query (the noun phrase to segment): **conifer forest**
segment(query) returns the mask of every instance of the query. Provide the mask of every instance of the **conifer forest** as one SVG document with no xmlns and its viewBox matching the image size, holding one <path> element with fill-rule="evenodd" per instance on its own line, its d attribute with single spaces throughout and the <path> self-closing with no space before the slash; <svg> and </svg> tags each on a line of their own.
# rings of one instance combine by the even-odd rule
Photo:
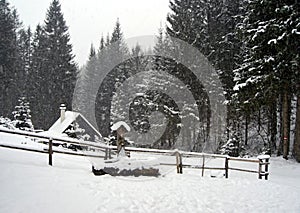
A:
<svg viewBox="0 0 300 213">
<path fill-rule="evenodd" d="M 52 0 L 43 20 L 35 28 L 25 27 L 18 15 L 18 9 L 7 0 L 0 0 L 0 125 L 13 125 L 17 128 L 29 131 L 36 129 L 47 129 L 59 118 L 59 105 L 65 103 L 68 110 L 79 111 L 86 106 L 72 104 L 77 79 L 83 82 L 94 82 L 100 75 L 103 80 L 101 87 L 93 88 L 97 83 L 85 83 L 76 87 L 78 98 L 85 103 L 94 100 L 96 123 L 102 136 L 107 138 L 111 137 L 110 127 L 113 121 L 123 120 L 129 112 L 130 124 L 137 133 L 144 134 L 151 130 L 150 115 L 155 111 L 163 114 L 166 122 L 156 121 L 157 126 L 166 125 L 162 136 L 150 144 L 135 144 L 138 146 L 151 148 L 176 149 L 199 152 L 206 151 L 233 156 L 252 156 L 264 153 L 289 159 L 294 158 L 300 163 L 300 2 L 296 0 L 169 0 L 169 11 L 161 27 L 157 29 L 155 46 L 144 50 L 138 43 L 133 47 L 129 47 L 122 29 L 122 19 L 117 19 L 111 33 L 103 32 L 97 44 L 91 44 L 85 65 L 80 65 L 76 62 L 68 26 L 59 0 Z M 189 59 L 195 56 L 182 56 L 183 50 L 174 42 L 174 38 L 187 43 L 201 53 L 213 67 L 221 84 L 217 91 L 210 91 L 197 81 L 187 67 L 179 63 L 172 55 Z M 213 125 L 211 103 L 208 97 L 212 92 L 216 96 L 221 95 L 225 97 L 222 103 L 226 108 L 225 129 L 210 134 Z M 185 87 L 189 89 L 198 105 L 199 115 L 189 111 L 193 106 L 181 99 L 177 102 L 173 99 Z M 136 94 L 151 84 L 151 88 L 167 85 L 175 89 L 168 95 L 158 90 L 152 89 L 137 97 L 130 103 L 126 102 L 127 89 Z M 122 61 L 105 76 L 100 72 L 102 68 L 116 61 Z M 141 83 L 127 88 L 124 82 L 133 76 L 137 76 Z M 172 81 L 167 76 L 172 76 L 180 81 L 182 85 Z M 94 20 L 100 25 L 108 20 Z M 95 88 L 98 94 L 86 93 Z M 205 145 L 209 141 L 214 141 L 214 145 L 209 146 Z M 180 124 L 185 121 L 186 129 Z M 170 57 L 161 57 L 169 53 Z M 182 106 L 185 112 L 181 112 Z"/>
</svg>

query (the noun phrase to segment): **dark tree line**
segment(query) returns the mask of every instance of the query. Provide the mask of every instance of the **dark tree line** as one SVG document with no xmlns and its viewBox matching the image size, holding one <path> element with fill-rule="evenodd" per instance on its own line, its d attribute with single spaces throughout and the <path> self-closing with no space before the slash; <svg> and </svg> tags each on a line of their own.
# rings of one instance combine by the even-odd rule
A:
<svg viewBox="0 0 300 213">
<path fill-rule="evenodd" d="M 20 24 L 17 14 L 16 10 L 11 8 L 6 0 L 1 0 L 0 3 L 0 66 L 0 86 L 1 90 L 0 95 L 0 108 L 3 114 L 6 115 L 10 114 L 14 108 L 15 103 L 17 100 L 15 93 L 19 91 L 18 79 L 20 79 L 20 73 L 18 65 L 19 50 L 18 43 L 18 31 Z"/>
<path fill-rule="evenodd" d="M 182 64 L 176 64 L 176 61 L 159 56 L 158 52 L 168 51 L 162 48 L 173 49 L 172 44 L 165 44 L 172 41 L 163 40 L 162 35 L 162 31 L 154 50 L 154 55 L 151 53 L 145 53 L 138 44 L 130 50 L 124 40 L 119 21 L 117 21 L 112 34 L 107 36 L 106 42 L 102 35 L 100 42 L 100 46 L 97 52 L 93 44 L 91 45 L 89 59 L 85 67 L 81 70 L 80 77 L 80 84 L 77 88 L 78 100 L 76 110 L 81 112 L 98 127 L 101 133 L 105 137 L 109 137 L 110 131 L 110 126 L 114 122 L 121 120 L 127 120 L 126 115 L 129 110 L 129 119 L 134 130 L 139 134 L 143 135 L 144 140 L 154 142 L 145 146 L 152 148 L 163 148 L 171 149 L 177 147 L 187 150 L 202 151 L 205 139 L 200 138 L 200 132 L 188 127 L 184 127 L 184 133 L 179 138 L 180 126 L 180 116 L 186 120 L 190 117 L 189 121 L 191 127 L 199 123 L 195 117 L 194 112 L 188 110 L 193 107 L 184 102 L 179 103 L 185 108 L 185 117 L 179 114 L 178 107 L 172 98 L 167 94 L 159 92 L 153 88 L 161 88 L 167 85 L 174 88 L 173 95 L 176 96 L 176 89 L 180 89 L 180 85 L 177 85 L 168 75 L 181 80 L 184 84 L 189 85 L 192 92 L 202 97 L 199 102 L 205 102 L 206 99 L 200 95 L 202 88 L 198 85 L 193 83 L 195 79 Z M 165 115 L 168 122 L 166 129 L 162 136 L 158 135 L 151 136 L 149 132 L 150 126 L 150 115 L 154 112 L 159 112 Z M 138 145 L 145 145 L 141 139 L 137 139 L 134 134 L 128 137 Z M 123 85 L 125 81 L 132 82 L 135 86 L 129 90 L 126 86 L 119 90 L 117 89 Z M 203 130 L 201 133 L 205 138 L 206 130 L 206 118 L 204 117 L 199 120 L 203 121 Z M 138 99 L 134 99 L 130 103 L 129 94 L 143 94 Z M 89 112 L 95 112 L 96 121 L 93 121 L 93 115 Z M 164 126 L 163 121 L 159 122 L 155 126 Z M 109 73 L 104 73 L 105 69 L 111 65 L 110 69 L 106 70 Z M 153 70 L 157 70 L 161 73 L 153 73 Z M 104 81 L 98 85 L 100 79 Z M 178 53 L 175 49 L 172 54 Z M 136 80 L 130 80 L 132 76 Z M 186 73 L 189 73 L 185 78 Z"/>
<path fill-rule="evenodd" d="M 68 107 L 71 107 L 73 92 L 77 75 L 77 66 L 74 61 L 68 28 L 65 22 L 59 1 L 53 0 L 47 12 L 45 20 L 43 24 L 37 26 L 33 34 L 30 28 L 25 29 L 19 20 L 16 10 L 11 7 L 7 0 L 1 0 L 0 3 L 0 88 L 0 103 L 1 115 L 11 117 L 14 108 L 17 104 L 17 100 L 21 97 L 26 97 L 30 104 L 32 115 L 32 120 L 36 128 L 48 129 L 57 118 L 59 114 L 58 108 L 61 103 L 66 103 Z"/>
<path fill-rule="evenodd" d="M 220 142 L 220 149 L 232 155 L 246 154 L 252 151 L 278 154 L 287 159 L 292 150 L 296 160 L 300 161 L 300 151 L 299 95 L 299 46 L 300 29 L 299 2 L 294 0 L 289 1 L 253 0 L 248 1 L 244 0 L 225 1 L 221 0 L 170 0 L 170 7 L 171 11 L 167 18 L 166 39 L 169 35 L 183 40 L 197 48 L 209 59 L 216 69 L 222 82 L 226 93 L 228 113 L 227 120 L 227 139 Z M 158 43 L 162 44 L 165 42 L 160 39 Z M 289 145 L 293 143 L 293 148 Z"/>
<path fill-rule="evenodd" d="M 294 156 L 299 159 L 299 102 L 298 98 L 299 72 L 299 7 L 297 1 L 283 1 L 275 2 L 268 0 L 259 1 L 255 0 L 250 1 L 244 0 L 225 1 L 221 0 L 170 0 L 170 12 L 167 17 L 166 34 L 163 28 L 159 29 L 157 40 L 153 53 L 159 55 L 165 52 L 180 55 L 180 47 L 173 46 L 171 36 L 187 42 L 201 51 L 209 60 L 215 68 L 223 85 L 226 99 L 227 111 L 227 130 L 225 134 L 217 137 L 220 152 L 236 156 L 249 154 L 268 153 L 282 155 L 287 159 L 289 151 L 293 151 Z M 101 60 L 109 61 L 111 57 L 103 54 L 102 50 L 106 48 L 112 43 L 113 37 L 120 35 L 120 27 L 117 23 L 113 34 L 105 39 L 101 36 L 100 47 L 97 52 L 92 45 L 88 63 L 83 73 L 88 73 L 101 64 Z M 189 131 L 184 133 L 182 145 L 190 147 L 199 147 L 194 150 L 201 151 L 201 144 L 187 145 L 191 143 L 198 143 L 200 138 L 205 138 L 205 135 L 198 135 Z M 151 62 L 154 68 L 173 69 L 175 65 L 165 60 L 154 58 Z M 125 57 L 132 53 L 125 51 L 110 52 L 115 56 Z M 104 109 L 103 114 L 108 116 L 96 115 L 99 124 L 101 119 L 108 120 L 110 115 Z M 113 103 L 119 107 L 119 111 L 111 116 L 122 117 L 121 103 Z M 107 85 L 106 90 L 109 94 L 111 88 Z M 108 100 L 103 99 L 102 103 Z M 293 148 L 289 145 L 293 143 Z"/>
<path fill-rule="evenodd" d="M 227 108 L 226 133 L 215 136 L 219 146 L 219 152 L 236 156 L 241 155 L 264 153 L 278 154 L 287 159 L 292 154 L 300 162 L 300 143 L 299 52 L 300 21 L 298 0 L 273 1 L 269 0 L 170 0 L 170 12 L 167 16 L 167 23 L 165 29 L 159 29 L 156 46 L 152 49 L 155 56 L 169 51 L 180 56 L 182 52 L 181 47 L 175 46 L 170 37 L 175 37 L 188 43 L 201 51 L 215 68 L 223 86 Z M 65 103 L 70 108 L 77 72 L 67 27 L 58 0 L 53 0 L 47 12 L 45 21 L 33 31 L 23 28 L 16 11 L 6 0 L 0 0 L 0 107 L 2 116 L 10 116 L 20 97 L 26 97 L 31 106 L 34 127 L 47 129 L 57 117 L 59 103 Z M 93 124 L 98 123 L 105 133 L 109 134 L 110 118 L 123 119 L 124 111 L 122 100 L 117 98 L 111 103 L 113 97 L 126 95 L 126 91 L 116 94 L 116 88 L 124 79 L 151 64 L 153 69 L 173 70 L 176 64 L 170 60 L 162 60 L 158 57 L 147 58 L 139 46 L 129 50 L 124 41 L 119 21 L 117 21 L 113 33 L 101 38 L 98 50 L 92 44 L 87 65 L 81 71 L 79 77 L 92 84 L 81 84 L 78 88 L 85 93 L 76 97 L 82 99 L 77 107 L 78 111 L 91 104 L 79 104 L 96 100 L 96 121 L 87 115 Z M 182 146 L 190 150 L 201 151 L 201 138 L 205 138 L 206 133 L 200 134 L 190 130 L 183 132 Z M 96 81 L 102 78 L 104 68 L 130 56 L 132 58 L 117 66 L 106 78 L 102 93 L 98 93 L 99 87 Z M 148 83 L 147 79 L 155 78 L 149 71 L 149 76 L 144 76 L 144 85 Z M 111 106 L 115 111 L 108 111 L 106 106 Z M 210 123 L 208 122 L 207 127 L 209 132 Z M 83 109 L 88 112 L 94 109 Z"/>
</svg>

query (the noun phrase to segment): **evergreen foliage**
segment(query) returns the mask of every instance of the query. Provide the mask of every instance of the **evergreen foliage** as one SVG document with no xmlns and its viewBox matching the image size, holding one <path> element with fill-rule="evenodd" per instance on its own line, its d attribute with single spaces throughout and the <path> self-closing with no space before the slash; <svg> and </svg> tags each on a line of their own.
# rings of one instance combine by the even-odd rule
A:
<svg viewBox="0 0 300 213">
<path fill-rule="evenodd" d="M 32 47 L 32 35 L 31 30 L 29 27 L 25 30 L 26 29 L 20 29 L 18 33 L 18 69 L 20 72 L 20 87 L 21 93 L 26 94 L 28 94 L 30 89 L 29 86 L 31 82 L 30 81 L 30 69 L 31 65 Z"/>
<path fill-rule="evenodd" d="M 8 129 L 15 130 L 15 127 L 13 123 L 9 118 L 1 116 L 0 119 L 0 126 Z"/>
<path fill-rule="evenodd" d="M 38 83 L 40 86 L 33 91 L 32 99 L 36 99 L 38 103 L 37 109 L 32 112 L 36 113 L 33 115 L 34 121 L 39 128 L 48 129 L 57 118 L 59 105 L 64 102 L 69 107 L 71 107 L 73 94 L 77 75 L 77 66 L 74 61 L 74 56 L 72 53 L 72 46 L 70 43 L 70 37 L 68 32 L 68 28 L 64 19 L 60 4 L 58 0 L 53 0 L 47 12 L 45 24 L 37 27 L 34 39 L 32 62 L 33 60 L 32 70 L 34 77 L 33 81 Z M 34 93 L 39 95 L 34 97 Z"/>
<path fill-rule="evenodd" d="M 118 87 L 129 77 L 142 71 L 150 71 L 138 77 L 143 82 L 135 87 L 133 91 L 150 87 L 155 88 L 163 84 L 178 88 L 164 73 L 173 74 L 189 85 L 194 83 L 190 75 L 185 76 L 186 69 L 171 58 L 167 59 L 160 56 L 168 53 L 177 57 L 194 57 L 181 55 L 189 51 L 175 45 L 171 37 L 187 42 L 204 54 L 215 68 L 223 85 L 228 109 L 227 120 L 227 137 L 218 138 L 220 145 L 220 152 L 235 156 L 262 153 L 277 153 L 287 159 L 291 150 L 293 155 L 300 163 L 300 88 L 299 55 L 300 17 L 299 2 L 294 0 L 278 1 L 262 0 L 170 0 L 170 13 L 166 16 L 167 24 L 165 28 L 159 27 L 156 45 L 153 49 L 153 58 L 146 55 L 138 44 L 129 51 L 118 18 L 112 33 L 100 38 L 100 47 L 96 50 L 92 43 L 87 63 L 78 76 L 90 84 L 79 85 L 78 89 L 84 93 L 79 97 L 88 102 L 96 100 L 96 122 L 104 136 L 108 136 L 110 132 L 109 125 L 110 119 L 122 120 L 128 109 L 123 97 L 129 92 L 126 87 L 117 92 Z M 59 104 L 64 103 L 70 108 L 77 75 L 77 71 L 67 26 L 58 0 L 52 0 L 43 24 L 37 26 L 33 34 L 29 28 L 23 28 L 17 13 L 6 0 L 0 0 L 0 109 L 3 116 L 10 116 L 16 103 L 13 122 L 8 118 L 0 117 L 0 125 L 13 128 L 12 124 L 21 129 L 33 130 L 30 113 L 29 101 L 32 109 L 32 120 L 36 127 L 46 129 L 57 119 Z M 183 130 L 180 147 L 185 150 L 202 151 L 203 139 L 208 131 L 196 132 L 191 128 Z M 189 112 L 194 107 L 179 101 L 178 105 L 183 105 L 185 116 L 181 115 L 181 119 L 190 120 L 189 126 L 195 126 L 202 119 Z M 175 148 L 174 137 L 178 129 L 174 128 L 169 135 L 151 147 Z M 143 105 L 142 109 L 148 111 L 137 123 L 145 125 L 145 132 L 149 124 L 144 122 L 151 109 Z M 172 102 L 163 94 L 159 94 L 165 99 L 155 105 L 157 110 L 161 103 L 168 105 Z M 190 85 L 201 93 L 203 85 Z M 99 89 L 97 80 L 105 78 Z M 144 97 L 151 104 L 150 93 Z M 108 69 L 110 73 L 105 77 L 103 71 Z M 102 93 L 93 94 L 92 91 L 98 90 Z M 158 70 L 159 74 L 152 72 L 151 69 Z M 134 112 L 135 117 L 141 116 Z M 75 106 L 79 109 L 85 106 Z M 150 86 L 152 79 L 155 83 Z M 205 129 L 203 125 L 198 129 Z M 130 56 L 130 60 L 124 60 Z"/>
<path fill-rule="evenodd" d="M 291 98 L 295 89 L 292 82 L 298 81 L 294 74 L 299 70 L 299 32 L 300 23 L 299 14 L 299 6 L 297 2 L 293 1 L 276 1 L 264 0 L 262 1 L 254 0 L 249 2 L 247 10 L 249 13 L 242 26 L 242 31 L 244 35 L 243 41 L 246 45 L 246 50 L 244 53 L 243 62 L 240 68 L 236 70 L 236 86 L 235 88 L 238 93 L 239 103 L 245 113 L 250 114 L 264 110 L 269 118 L 271 129 L 269 134 L 271 137 L 267 146 L 274 151 L 276 147 L 275 135 L 276 133 L 276 107 L 278 106 L 281 113 L 280 118 L 281 134 L 278 154 L 283 154 L 283 158 L 287 158 L 289 153 L 290 133 Z"/>
<path fill-rule="evenodd" d="M 25 97 L 20 97 L 18 101 L 18 105 L 16 106 L 15 107 L 15 111 L 12 112 L 14 118 L 12 122 L 14 124 L 15 128 L 17 128 L 21 130 L 32 131 L 34 130 L 33 125 L 31 119 L 31 113 L 29 103 Z"/>
<path fill-rule="evenodd" d="M 167 29 L 168 34 L 176 38 L 183 40 L 197 48 L 204 54 L 208 54 L 208 34 L 206 2 L 202 0 L 190 0 L 186 1 L 180 0 L 174 0 L 170 2 L 170 8 L 172 12 L 167 17 L 168 24 Z"/>
<path fill-rule="evenodd" d="M 94 56 L 95 58 L 96 53 L 95 49 L 93 45 L 94 44 L 91 44 L 90 51 L 89 60 L 91 60 Z"/>
<path fill-rule="evenodd" d="M 167 31 L 169 35 L 187 42 L 197 48 L 205 55 L 215 67 L 223 84 L 228 104 L 227 141 L 220 144 L 228 145 L 226 150 L 230 150 L 234 141 L 234 147 L 238 147 L 238 153 L 256 146 L 256 152 L 268 152 L 277 150 L 279 154 L 287 158 L 290 148 L 291 128 L 290 124 L 292 108 L 291 98 L 298 95 L 299 84 L 299 5 L 297 1 L 286 1 L 256 0 L 246 1 L 242 0 L 226 1 L 227 0 L 196 1 L 170 0 L 171 13 L 167 17 Z M 162 34 L 160 30 L 157 45 L 162 50 Z M 256 141 L 248 139 L 254 135 Z"/>
<path fill-rule="evenodd" d="M 0 0 L 0 104 L 1 114 L 5 116 L 9 116 L 14 107 L 14 106 L 20 93 L 19 85 L 20 87 L 20 74 L 21 70 L 18 69 L 18 65 L 17 61 L 18 55 L 18 47 L 17 43 L 18 31 L 20 24 L 16 10 L 11 8 L 9 4 L 6 0 Z"/>
</svg>

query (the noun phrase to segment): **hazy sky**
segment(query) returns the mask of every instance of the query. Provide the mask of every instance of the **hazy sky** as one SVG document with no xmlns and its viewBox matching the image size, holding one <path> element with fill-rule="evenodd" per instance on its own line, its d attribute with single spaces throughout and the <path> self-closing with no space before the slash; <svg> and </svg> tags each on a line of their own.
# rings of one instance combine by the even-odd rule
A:
<svg viewBox="0 0 300 213">
<path fill-rule="evenodd" d="M 169 10 L 169 0 L 60 0 L 60 1 L 66 22 L 69 27 L 69 31 L 71 38 L 71 42 L 73 45 L 73 52 L 76 56 L 75 60 L 82 66 L 87 60 L 91 43 L 93 43 L 96 48 L 98 48 L 102 34 L 106 37 L 108 32 L 111 34 L 117 18 L 119 18 L 124 35 L 127 38 L 144 35 L 152 35 L 157 34 L 160 24 L 165 25 L 166 16 Z M 38 23 L 44 23 L 46 12 L 52 0 L 8 0 L 10 4 L 16 8 L 20 17 L 20 20 L 23 21 L 24 26 L 31 26 L 33 31 Z"/>
</svg>

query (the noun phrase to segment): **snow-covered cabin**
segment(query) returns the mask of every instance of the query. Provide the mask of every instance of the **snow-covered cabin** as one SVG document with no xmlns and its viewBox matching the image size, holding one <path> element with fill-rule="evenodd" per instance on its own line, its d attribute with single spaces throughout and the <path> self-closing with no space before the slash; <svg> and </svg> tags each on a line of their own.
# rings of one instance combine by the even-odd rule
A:
<svg viewBox="0 0 300 213">
<path fill-rule="evenodd" d="M 98 142 L 102 140 L 102 136 L 98 130 L 81 114 L 77 112 L 70 111 L 66 111 L 66 109 L 65 105 L 61 105 L 60 108 L 60 116 L 57 120 L 49 129 L 49 130 L 42 133 L 44 135 L 55 136 L 59 137 L 64 136 L 70 136 L 76 138 L 82 137 L 86 140 L 91 141 Z"/>
</svg>

